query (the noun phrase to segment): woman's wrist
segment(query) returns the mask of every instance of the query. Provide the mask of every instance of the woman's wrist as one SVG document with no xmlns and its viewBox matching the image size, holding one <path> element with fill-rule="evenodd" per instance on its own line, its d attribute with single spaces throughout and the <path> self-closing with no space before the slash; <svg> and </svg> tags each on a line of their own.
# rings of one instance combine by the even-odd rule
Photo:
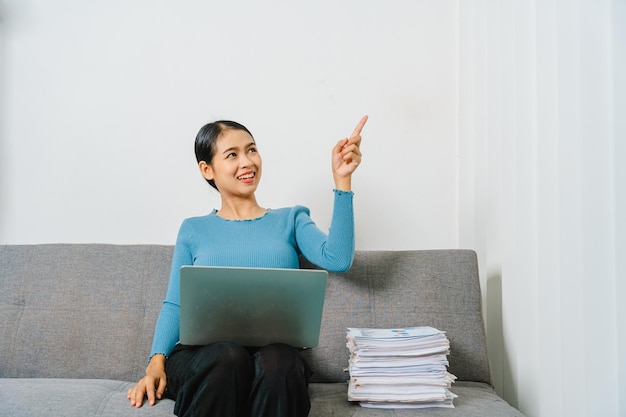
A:
<svg viewBox="0 0 626 417">
<path fill-rule="evenodd" d="M 149 362 L 148 364 L 148 368 L 156 367 L 163 368 L 164 368 L 166 358 L 164 354 L 156 354 L 151 357 Z"/>
<path fill-rule="evenodd" d="M 351 177 L 335 177 L 334 179 L 335 185 L 335 189 L 341 191 L 351 191 Z"/>
</svg>

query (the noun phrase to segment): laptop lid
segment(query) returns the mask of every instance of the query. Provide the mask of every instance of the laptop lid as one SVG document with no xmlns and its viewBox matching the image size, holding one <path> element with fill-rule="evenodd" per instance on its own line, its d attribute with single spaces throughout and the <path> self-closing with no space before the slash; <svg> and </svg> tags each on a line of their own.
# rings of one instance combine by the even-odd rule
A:
<svg viewBox="0 0 626 417">
<path fill-rule="evenodd" d="M 243 346 L 263 346 L 273 343 L 284 343 L 299 348 L 316 347 L 318 343 L 328 272 L 321 270 L 221 267 L 199 266 L 182 266 L 180 280 L 180 343 L 188 345 L 206 345 L 214 342 L 225 341 L 237 343 Z"/>
</svg>

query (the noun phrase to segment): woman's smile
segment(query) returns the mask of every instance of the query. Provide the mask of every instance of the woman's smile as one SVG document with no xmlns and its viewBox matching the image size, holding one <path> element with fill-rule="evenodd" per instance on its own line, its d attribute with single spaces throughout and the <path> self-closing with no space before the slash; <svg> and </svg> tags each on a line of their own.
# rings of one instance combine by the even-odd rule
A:
<svg viewBox="0 0 626 417">
<path fill-rule="evenodd" d="M 255 176 L 256 178 L 256 173 L 251 171 L 249 172 L 247 172 L 237 177 L 237 179 L 247 184 L 254 182 Z"/>
</svg>

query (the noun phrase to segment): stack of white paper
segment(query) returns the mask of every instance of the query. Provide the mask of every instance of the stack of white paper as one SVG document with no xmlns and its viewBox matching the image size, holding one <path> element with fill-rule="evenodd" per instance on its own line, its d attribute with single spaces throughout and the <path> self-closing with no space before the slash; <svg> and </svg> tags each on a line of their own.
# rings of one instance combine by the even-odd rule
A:
<svg viewBox="0 0 626 417">
<path fill-rule="evenodd" d="M 358 401 L 362 407 L 391 408 L 415 408 L 438 407 L 454 408 L 452 400 L 458 396 L 448 390 L 456 377 L 447 371 L 449 348 L 449 342 L 444 332 L 431 327 L 413 327 L 398 329 L 382 329 L 348 328 L 347 345 L 350 352 L 349 370 L 350 377 L 348 395 L 349 401 Z"/>
</svg>

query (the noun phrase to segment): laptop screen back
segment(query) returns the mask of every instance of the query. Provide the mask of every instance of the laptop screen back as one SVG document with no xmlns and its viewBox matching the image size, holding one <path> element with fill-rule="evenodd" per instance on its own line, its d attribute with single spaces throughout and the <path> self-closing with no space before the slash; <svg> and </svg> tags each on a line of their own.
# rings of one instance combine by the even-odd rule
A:
<svg viewBox="0 0 626 417">
<path fill-rule="evenodd" d="M 273 343 L 284 343 L 299 348 L 309 348 L 317 346 L 318 342 L 328 273 L 322 270 L 251 268 L 193 266 L 183 266 L 181 270 L 180 289 L 180 343 L 188 345 L 205 345 L 215 342 L 225 341 L 247 346 L 263 346 Z"/>
</svg>

